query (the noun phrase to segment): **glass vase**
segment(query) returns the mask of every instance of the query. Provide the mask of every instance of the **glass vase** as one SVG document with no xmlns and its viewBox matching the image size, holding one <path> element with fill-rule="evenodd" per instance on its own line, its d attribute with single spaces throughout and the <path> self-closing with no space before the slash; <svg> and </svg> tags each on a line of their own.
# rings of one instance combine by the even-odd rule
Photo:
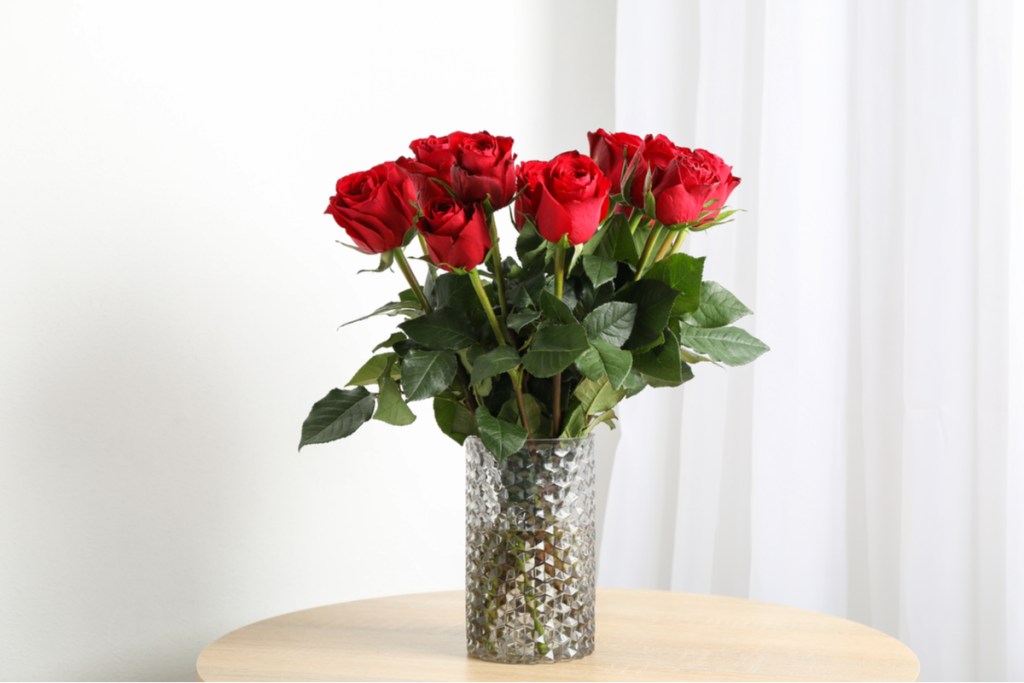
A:
<svg viewBox="0 0 1024 683">
<path fill-rule="evenodd" d="M 529 440 L 522 449 L 498 461 L 476 436 L 466 439 L 466 565 L 467 647 L 470 655 L 485 660 L 507 663 L 555 662 L 580 658 L 594 652 L 595 552 L 595 463 L 593 437 L 578 439 Z"/>
</svg>

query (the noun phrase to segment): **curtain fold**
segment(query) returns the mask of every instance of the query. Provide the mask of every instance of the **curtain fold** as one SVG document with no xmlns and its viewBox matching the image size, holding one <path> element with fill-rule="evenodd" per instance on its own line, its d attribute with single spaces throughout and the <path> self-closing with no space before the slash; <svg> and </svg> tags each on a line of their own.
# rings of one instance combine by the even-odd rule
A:
<svg viewBox="0 0 1024 683">
<path fill-rule="evenodd" d="M 1024 440 L 1022 434 L 1024 366 L 1013 353 L 1024 341 L 1024 255 L 1018 215 L 1011 214 L 1011 143 L 1022 131 L 1011 115 L 1016 23 L 1010 0 L 934 4 L 920 0 L 811 0 L 619 3 L 616 54 L 616 128 L 638 133 L 663 132 L 681 145 L 709 148 L 733 164 L 743 182 L 729 203 L 745 210 L 736 222 L 688 239 L 687 251 L 708 257 L 705 278 L 722 282 L 757 313 L 746 325 L 773 350 L 744 369 L 697 368 L 694 383 L 646 393 L 624 404 L 602 532 L 601 583 L 738 595 L 846 616 L 892 633 L 918 652 L 924 679 L 1024 678 L 1024 593 L 1017 578 L 1024 574 Z"/>
</svg>

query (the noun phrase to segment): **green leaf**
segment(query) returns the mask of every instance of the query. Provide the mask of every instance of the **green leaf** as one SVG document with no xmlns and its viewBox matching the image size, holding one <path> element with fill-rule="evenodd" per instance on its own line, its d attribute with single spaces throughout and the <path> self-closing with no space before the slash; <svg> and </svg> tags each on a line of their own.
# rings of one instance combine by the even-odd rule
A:
<svg viewBox="0 0 1024 683">
<path fill-rule="evenodd" d="M 468 347 L 477 340 L 468 332 L 473 328 L 468 319 L 461 312 L 448 308 L 443 308 L 410 320 L 403 322 L 399 326 L 412 340 L 429 348 L 437 350 L 456 350 Z"/>
<path fill-rule="evenodd" d="M 587 431 L 590 432 L 598 425 L 602 423 L 606 423 L 610 430 L 614 430 L 616 427 L 615 421 L 617 420 L 617 416 L 614 410 L 609 410 L 596 417 L 589 427 Z"/>
<path fill-rule="evenodd" d="M 626 391 L 626 396 L 631 397 L 636 395 L 642 391 L 648 384 L 646 378 L 634 367 L 627 376 L 623 386 Z"/>
<path fill-rule="evenodd" d="M 684 324 L 681 327 L 680 341 L 686 346 L 713 359 L 732 366 L 744 365 L 751 362 L 770 349 L 768 346 L 742 329 L 734 327 L 700 328 Z"/>
<path fill-rule="evenodd" d="M 413 226 L 408 229 L 404 235 L 402 243 L 402 247 L 406 247 L 410 244 L 417 234 L 417 229 Z M 425 257 L 419 257 L 426 261 L 430 264 L 430 260 Z M 411 201 L 409 203 L 414 207 L 416 206 L 415 202 Z"/>
<path fill-rule="evenodd" d="M 635 367 L 647 377 L 649 383 L 653 386 L 676 386 L 683 383 L 683 371 L 678 338 L 671 331 L 667 329 L 666 340 L 662 345 L 643 353 L 637 354 L 635 358 Z"/>
<path fill-rule="evenodd" d="M 539 328 L 529 349 L 523 359 L 524 368 L 535 377 L 543 378 L 553 376 L 571 365 L 589 346 L 586 332 L 580 324 L 546 324 Z"/>
<path fill-rule="evenodd" d="M 684 347 L 680 349 L 680 354 L 682 359 L 685 363 L 692 364 L 703 362 L 714 362 L 711 358 L 695 353 Z"/>
<path fill-rule="evenodd" d="M 396 353 L 385 353 L 372 356 L 353 376 L 345 386 L 361 386 L 377 384 L 378 379 L 388 366 L 388 364 L 394 362 L 397 358 Z"/>
<path fill-rule="evenodd" d="M 581 256 L 588 256 L 597 253 L 601 242 L 608 232 L 608 228 L 616 219 L 617 214 L 611 212 L 603 219 L 594 235 L 588 240 L 581 245 Z"/>
<path fill-rule="evenodd" d="M 575 288 L 571 286 L 571 280 L 567 279 L 565 285 L 561 302 L 572 311 L 579 303 L 576 296 Z M 555 282 L 553 278 L 546 283 L 542 289 L 557 300 L 554 292 L 555 288 Z M 542 292 L 538 292 L 538 303 L 542 298 Z"/>
<path fill-rule="evenodd" d="M 510 278 L 506 283 L 508 301 L 514 310 L 535 308 L 534 302 L 539 301 L 540 292 L 544 289 L 547 278 L 543 269 L 532 272 L 520 270 L 516 273 L 514 278 Z"/>
<path fill-rule="evenodd" d="M 403 399 L 397 383 L 388 377 L 381 377 L 377 402 L 377 409 L 372 418 L 394 425 L 401 426 L 410 424 L 417 418 Z"/>
<path fill-rule="evenodd" d="M 567 277 L 570 277 L 577 264 L 584 253 L 584 244 L 578 244 L 572 247 L 572 255 L 566 267 L 565 273 Z"/>
<path fill-rule="evenodd" d="M 515 398 L 510 398 L 503 404 L 497 414 L 498 418 L 507 422 L 516 423 L 519 421 L 519 412 L 517 402 Z"/>
<path fill-rule="evenodd" d="M 477 433 L 475 419 L 473 413 L 461 403 L 447 398 L 437 397 L 433 403 L 435 420 L 441 431 L 461 445 L 467 437 Z"/>
<path fill-rule="evenodd" d="M 472 367 L 471 380 L 473 384 L 477 384 L 487 379 L 506 372 L 518 366 L 522 360 L 516 350 L 510 346 L 500 346 L 477 357 L 474 362 Z"/>
<path fill-rule="evenodd" d="M 652 218 L 656 216 L 656 201 L 652 191 L 647 189 L 644 196 L 644 211 L 645 215 Z"/>
<path fill-rule="evenodd" d="M 380 307 L 373 312 L 356 319 L 344 323 L 341 327 L 347 326 L 370 318 L 379 315 L 387 315 L 391 316 L 400 315 L 404 315 L 407 317 L 412 317 L 421 313 L 421 309 L 417 301 L 402 300 L 398 302 L 390 302 Z"/>
<path fill-rule="evenodd" d="M 310 444 L 325 443 L 346 437 L 356 431 L 360 426 L 371 418 L 374 406 L 374 398 L 364 387 L 353 389 L 333 389 L 323 398 L 314 404 L 302 427 L 299 449 Z"/>
<path fill-rule="evenodd" d="M 719 284 L 712 281 L 705 281 L 701 287 L 699 307 L 684 319 L 698 327 L 709 328 L 726 326 L 752 313 L 752 312 L 731 293 Z"/>
<path fill-rule="evenodd" d="M 388 339 L 374 347 L 373 352 L 385 348 L 393 348 L 396 343 L 406 340 L 406 335 L 400 332 L 394 332 Z"/>
<path fill-rule="evenodd" d="M 638 308 L 636 304 L 627 302 L 614 301 L 599 306 L 586 316 L 583 323 L 587 335 L 590 340 L 601 340 L 618 347 L 622 346 L 629 338 L 633 330 Z"/>
<path fill-rule="evenodd" d="M 527 421 L 533 435 L 547 436 L 550 432 L 550 421 L 543 417 L 543 408 L 537 399 L 530 394 L 524 394 L 523 399 Z M 506 401 L 499 412 L 497 417 L 508 422 L 522 424 L 517 399 L 513 397 Z"/>
<path fill-rule="evenodd" d="M 586 431 L 586 413 L 582 406 L 578 405 L 569 412 L 569 416 L 564 423 L 561 435 L 564 438 L 576 438 L 584 435 Z"/>
<path fill-rule="evenodd" d="M 634 266 L 636 265 L 642 252 L 648 232 L 646 229 L 637 229 L 635 233 L 630 233 L 628 221 L 623 214 L 616 214 L 610 221 L 608 226 L 602 231 L 603 236 L 595 253 L 615 261 L 624 261 Z"/>
<path fill-rule="evenodd" d="M 606 376 L 613 388 L 617 389 L 621 388 L 633 364 L 633 357 L 631 353 L 620 349 L 602 340 L 591 340 L 591 347 L 577 359 L 576 364 L 582 374 L 589 379 L 597 381 Z"/>
<path fill-rule="evenodd" d="M 540 307 L 542 312 L 549 320 L 567 324 L 576 322 L 575 318 L 568 305 L 558 298 L 551 292 L 544 290 L 540 296 Z"/>
<path fill-rule="evenodd" d="M 607 378 L 597 381 L 584 378 L 575 389 L 574 395 L 580 402 L 581 407 L 588 416 L 593 415 L 609 410 L 619 403 L 625 396 L 626 391 L 622 389 L 613 389 Z"/>
<path fill-rule="evenodd" d="M 385 251 L 380 254 L 380 259 L 378 267 L 373 269 L 363 269 L 358 271 L 358 273 L 373 272 L 382 272 L 389 269 L 393 263 L 394 259 L 394 255 L 393 251 Z"/>
<path fill-rule="evenodd" d="M 636 319 L 630 337 L 623 346 L 628 349 L 639 349 L 657 340 L 662 334 L 667 324 L 678 292 L 659 280 L 641 280 L 632 284 L 622 295 L 623 300 L 637 304 Z"/>
<path fill-rule="evenodd" d="M 595 287 L 600 287 L 601 285 L 614 279 L 618 272 L 618 262 L 604 256 L 595 254 L 591 255 L 583 255 L 582 260 L 583 268 L 587 276 Z"/>
<path fill-rule="evenodd" d="M 475 292 L 468 277 L 454 273 L 445 273 L 437 276 L 430 289 L 430 298 L 435 309 L 443 309 L 447 308 L 459 311 L 475 310 L 479 305 Z"/>
<path fill-rule="evenodd" d="M 701 281 L 705 257 L 696 258 L 684 253 L 676 253 L 654 264 L 644 276 L 644 280 L 657 280 L 664 283 L 679 293 L 673 305 L 673 313 L 679 315 L 697 310 L 700 302 Z"/>
<path fill-rule="evenodd" d="M 516 243 L 516 250 L 525 271 L 531 272 L 544 269 L 549 249 L 549 244 L 537 231 L 531 223 L 527 223 L 519 233 Z"/>
<path fill-rule="evenodd" d="M 543 419 L 543 408 L 539 401 L 529 393 L 523 395 L 523 401 L 527 419 L 534 434 L 540 434 L 545 435 L 549 433 L 550 429 L 550 421 Z M 518 404 L 516 413 L 518 414 Z"/>
<path fill-rule="evenodd" d="M 704 223 L 698 226 L 691 227 L 691 230 L 695 232 L 702 231 L 727 223 L 732 222 L 731 216 L 737 213 L 738 209 L 722 210 L 715 219 L 707 223 Z M 705 209 L 709 208 L 714 202 L 705 204 Z"/>
<path fill-rule="evenodd" d="M 401 365 L 401 381 L 406 393 L 407 400 L 412 401 L 433 397 L 445 390 L 454 378 L 457 370 L 457 359 L 451 352 L 416 349 L 408 352 Z"/>
<path fill-rule="evenodd" d="M 531 309 L 527 309 L 509 314 L 507 321 L 510 328 L 517 332 L 527 325 L 537 320 L 540 316 L 539 312 Z"/>
<path fill-rule="evenodd" d="M 527 438 L 527 431 L 518 425 L 510 423 L 490 415 L 485 408 L 481 406 L 476 410 L 476 420 L 480 438 L 485 446 L 497 460 L 501 461 L 522 448 Z"/>
</svg>

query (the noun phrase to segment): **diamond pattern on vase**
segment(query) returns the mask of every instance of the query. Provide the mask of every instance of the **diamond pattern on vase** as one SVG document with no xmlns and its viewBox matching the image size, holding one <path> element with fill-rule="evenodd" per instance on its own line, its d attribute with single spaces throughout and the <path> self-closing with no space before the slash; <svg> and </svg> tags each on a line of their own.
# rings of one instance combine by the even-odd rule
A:
<svg viewBox="0 0 1024 683">
<path fill-rule="evenodd" d="M 594 650 L 595 546 L 595 466 L 593 438 L 528 441 L 524 448 L 499 463 L 475 436 L 466 439 L 466 556 L 467 646 L 470 656 L 507 663 L 552 662 L 583 657 Z"/>
</svg>

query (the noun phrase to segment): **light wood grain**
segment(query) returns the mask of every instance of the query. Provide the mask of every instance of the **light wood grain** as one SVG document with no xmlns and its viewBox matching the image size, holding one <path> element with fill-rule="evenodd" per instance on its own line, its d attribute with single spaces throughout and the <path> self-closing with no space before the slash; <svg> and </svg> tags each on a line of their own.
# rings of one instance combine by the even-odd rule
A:
<svg viewBox="0 0 1024 683">
<path fill-rule="evenodd" d="M 383 598 L 331 605 L 288 614 L 252 624 L 220 638 L 200 654 L 196 667 L 200 680 L 366 680 L 567 681 L 758 680 L 915 680 L 920 670 L 917 658 L 909 648 L 888 635 L 851 621 L 798 609 L 726 597 L 652 591 L 598 590 L 596 652 L 585 659 L 556 664 L 500 665 L 468 658 L 465 649 L 463 592 L 459 591 Z"/>
</svg>

